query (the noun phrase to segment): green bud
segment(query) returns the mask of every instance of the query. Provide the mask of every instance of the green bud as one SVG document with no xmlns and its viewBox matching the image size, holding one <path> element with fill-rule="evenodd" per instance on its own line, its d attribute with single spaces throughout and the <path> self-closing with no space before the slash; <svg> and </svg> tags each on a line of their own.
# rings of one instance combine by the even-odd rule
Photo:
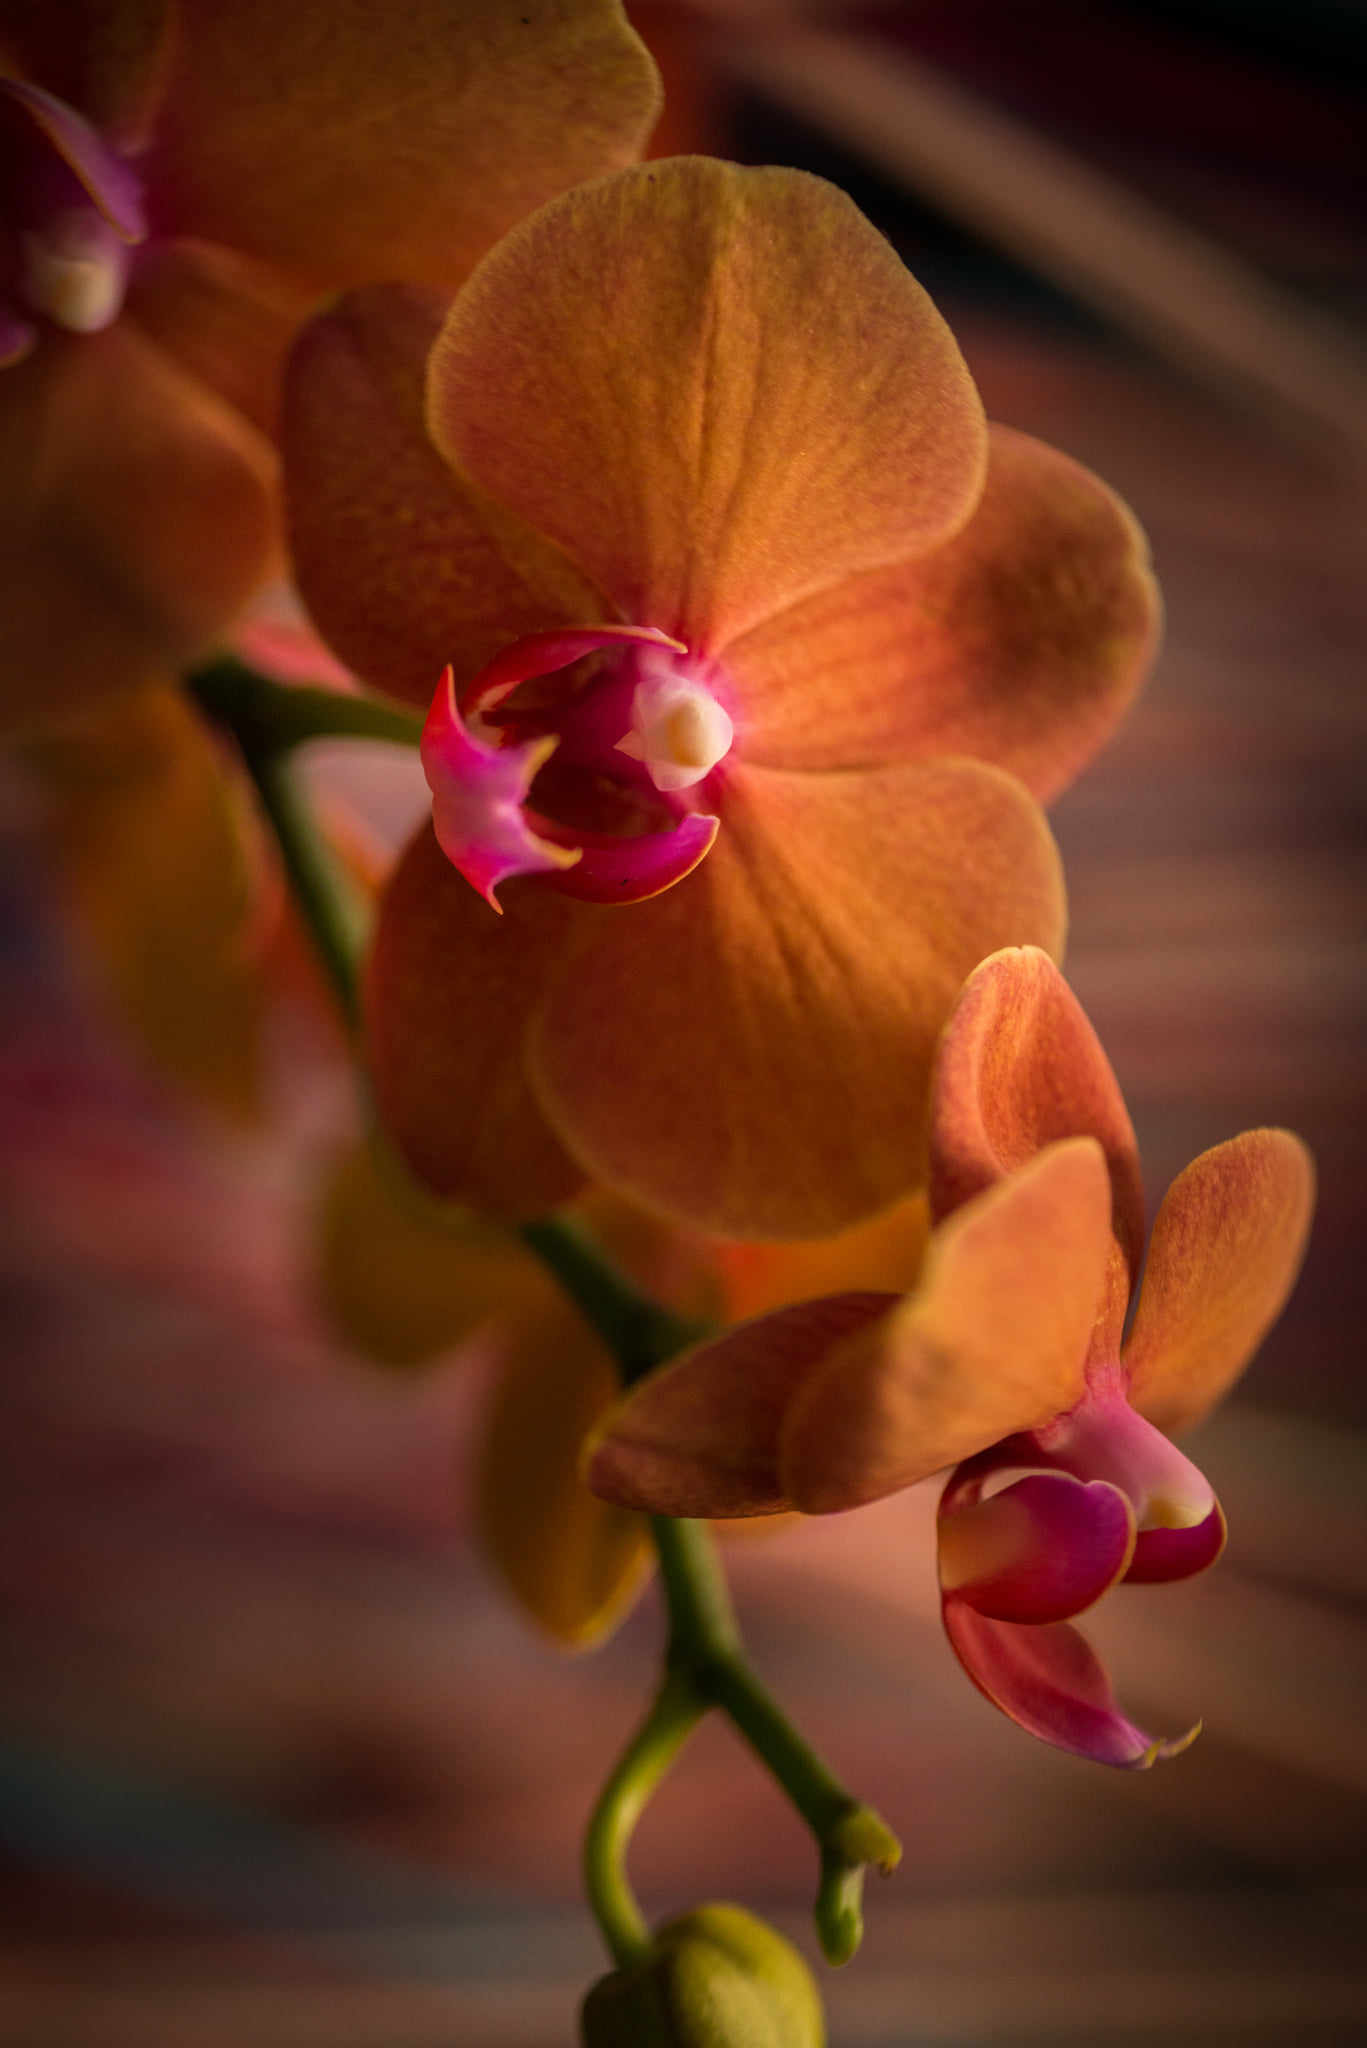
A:
<svg viewBox="0 0 1367 2048">
<path fill-rule="evenodd" d="M 713 1904 L 697 1909 L 657 1931 L 655 1952 L 647 1961 L 604 1977 L 588 1993 L 581 2016 L 582 2048 L 825 2048 L 825 2025 L 819 1997 L 808 1968 L 794 1947 L 760 1919 L 732 1904 Z"/>
</svg>

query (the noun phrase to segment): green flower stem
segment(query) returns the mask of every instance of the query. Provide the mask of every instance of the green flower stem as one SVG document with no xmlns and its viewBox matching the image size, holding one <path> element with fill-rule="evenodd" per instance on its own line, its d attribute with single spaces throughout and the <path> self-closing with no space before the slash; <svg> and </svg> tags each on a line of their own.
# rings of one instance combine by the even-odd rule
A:
<svg viewBox="0 0 1367 2048">
<path fill-rule="evenodd" d="M 522 1240 L 542 1259 L 575 1305 L 612 1352 L 624 1387 L 628 1385 L 710 1333 L 708 1324 L 676 1316 L 641 1290 L 607 1255 L 586 1230 L 567 1215 L 545 1217 L 521 1227 Z"/>
<path fill-rule="evenodd" d="M 584 1847 L 584 1872 L 588 1900 L 617 1968 L 628 1968 L 654 1953 L 654 1943 L 627 1876 L 624 1857 L 642 1810 L 707 1708 L 686 1673 L 670 1671 L 647 1717 L 633 1737 L 604 1788 L 590 1822 Z"/>
<path fill-rule="evenodd" d="M 272 828 L 298 905 L 306 921 L 318 955 L 348 1023 L 355 1023 L 357 1004 L 357 969 L 367 926 L 367 910 L 360 895 L 316 827 L 307 798 L 291 762 L 280 755 L 243 753 Z"/>
<path fill-rule="evenodd" d="M 186 679 L 187 687 L 207 714 L 232 728 L 245 755 L 279 754 L 311 740 L 327 737 L 369 738 L 417 747 L 424 722 L 418 715 L 399 706 L 337 690 L 277 683 L 230 656 L 221 656 L 197 668 Z"/>
</svg>

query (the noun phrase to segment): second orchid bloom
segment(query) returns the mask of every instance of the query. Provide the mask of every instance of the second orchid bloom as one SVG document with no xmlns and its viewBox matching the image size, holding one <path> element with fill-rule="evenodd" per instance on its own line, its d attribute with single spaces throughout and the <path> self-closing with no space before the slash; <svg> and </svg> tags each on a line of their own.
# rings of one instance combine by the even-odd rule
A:
<svg viewBox="0 0 1367 2048">
<path fill-rule="evenodd" d="M 284 433 L 293 543 L 306 602 L 339 655 L 376 689 L 432 708 L 424 750 L 436 818 L 406 853 L 384 901 L 369 979 L 368 1037 L 379 1102 L 407 1163 L 432 1190 L 509 1219 L 539 1214 L 597 1181 L 682 1224 L 734 1238 L 815 1238 L 877 1213 L 920 1182 L 933 1045 L 965 973 L 1003 943 L 1061 944 L 1064 916 L 1058 858 L 1039 808 L 1100 745 L 1137 688 L 1154 643 L 1156 606 L 1140 534 L 1118 501 L 1076 464 L 1021 436 L 991 431 L 949 331 L 895 254 L 840 193 L 807 175 L 680 158 L 601 178 L 540 210 L 493 250 L 449 309 L 394 289 L 355 294 L 313 325 L 295 357 Z"/>
<path fill-rule="evenodd" d="M 932 1092 L 930 1205 L 934 1226 L 920 1283 L 906 1298 L 852 1293 L 799 1304 L 731 1330 L 646 1379 L 604 1424 L 590 1463 L 590 1482 L 605 1499 L 659 1513 L 719 1516 L 848 1509 L 953 1467 L 940 1507 L 940 1566 L 947 1634 L 971 1678 L 1003 1711 L 1046 1742 L 1113 1764 L 1142 1767 L 1190 1739 L 1153 1737 L 1119 1708 L 1102 1666 L 1070 1622 L 1116 1583 L 1179 1580 L 1211 1564 L 1224 1543 L 1224 1521 L 1208 1483 L 1165 1434 L 1198 1421 L 1237 1377 L 1283 1304 L 1300 1266 L 1312 1203 L 1312 1169 L 1304 1146 L 1284 1130 L 1253 1130 L 1200 1156 L 1172 1185 L 1159 1211 L 1128 1333 L 1123 1335 L 1143 1256 L 1143 1204 L 1133 1132 L 1114 1078 L 1087 1020 L 1052 963 L 1037 949 L 1007 949 L 970 977 L 946 1030 Z"/>
</svg>

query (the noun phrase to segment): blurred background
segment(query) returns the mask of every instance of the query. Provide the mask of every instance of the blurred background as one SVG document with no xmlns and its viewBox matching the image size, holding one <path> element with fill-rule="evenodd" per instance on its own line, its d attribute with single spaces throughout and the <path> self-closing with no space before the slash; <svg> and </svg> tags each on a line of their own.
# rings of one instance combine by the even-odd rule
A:
<svg viewBox="0 0 1367 2048">
<path fill-rule="evenodd" d="M 1055 812 L 1074 905 L 1069 973 L 1115 1063 L 1138 1124 L 1151 1202 L 1195 1152 L 1252 1124 L 1290 1124 L 1318 1154 L 1322 1203 L 1300 1290 L 1232 1403 L 1191 1441 L 1230 1515 L 1230 1551 L 1207 1581 L 1116 1594 L 1090 1627 L 1136 1717 L 1162 1731 L 1206 1721 L 1193 1750 L 1142 1777 L 1104 1771 L 1036 1746 L 971 1691 L 940 1636 L 933 1578 L 934 1489 L 727 1548 L 743 1620 L 760 1670 L 837 1767 L 903 1834 L 906 1862 L 872 1897 L 863 1956 L 825 1983 L 834 2048 L 1346 2047 L 1367 2037 L 1367 1363 L 1364 1359 L 1364 794 L 1367 790 L 1366 9 L 1355 0 L 936 0 L 853 9 L 704 1 L 631 10 L 664 67 L 670 106 L 659 147 L 807 167 L 839 182 L 891 238 L 950 318 L 992 414 L 1090 463 L 1129 499 L 1150 533 L 1170 612 L 1165 654 L 1129 725 Z M 50 914 L 52 891 L 23 788 L 5 782 L 0 960 L 0 1303 L 6 1350 L 0 1401 L 0 2041 L 33 2048 L 563 2048 L 600 1950 L 577 1896 L 577 1843 L 592 1797 L 646 1696 L 660 1635 L 651 1597 L 603 1652 L 566 1659 L 505 1606 L 468 1539 L 463 1463 L 482 1384 L 477 1354 L 398 1380 L 367 1367 L 319 1325 L 300 1255 L 315 1168 L 355 1118 L 338 1051 L 306 1000 L 280 1008 L 270 1052 L 279 1112 L 267 1135 L 212 1132 L 139 1065 Z M 803 1944 L 814 1875 L 806 1837 L 724 1730 L 706 1727 L 645 1820 L 633 1864 L 653 1915 L 728 1896 L 769 1912 Z M 314 763 L 393 839 L 421 802 L 410 761 L 369 746 Z"/>
</svg>

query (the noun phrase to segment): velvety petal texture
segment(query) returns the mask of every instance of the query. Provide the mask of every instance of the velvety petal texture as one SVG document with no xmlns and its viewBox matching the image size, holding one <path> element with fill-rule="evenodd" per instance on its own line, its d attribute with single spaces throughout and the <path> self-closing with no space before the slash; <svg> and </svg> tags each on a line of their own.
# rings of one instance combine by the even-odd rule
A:
<svg viewBox="0 0 1367 2048">
<path fill-rule="evenodd" d="M 930 1138 L 930 1187 L 932 1214 L 942 1215 L 1003 1174 L 1017 1169 L 1045 1144 L 1068 1136 L 1091 1135 L 1101 1143 L 1111 1172 L 1114 1229 L 1132 1278 L 1138 1271 L 1144 1232 L 1143 1191 L 1133 1127 L 1113 1073 L 1093 1029 L 1053 961 L 1039 948 L 1011 948 L 982 963 L 965 982 L 939 1052 Z"/>
<path fill-rule="evenodd" d="M 925 1101 L 937 1034 L 963 976 L 1004 931 L 1033 929 L 1044 945 L 1061 945 L 1064 906 L 1056 852 L 1039 813 L 1015 781 L 970 761 L 945 761 L 853 775 L 811 777 L 734 769 L 729 776 L 717 845 L 692 876 L 652 901 L 604 917 L 580 953 L 555 973 L 532 1024 L 531 1053 L 538 1097 L 567 1148 L 595 1176 L 676 1220 L 728 1237 L 810 1237 L 837 1231 L 883 1208 L 914 1185 L 925 1138 Z"/>
<path fill-rule="evenodd" d="M 437 443 L 466 477 L 564 548 L 628 619 L 660 628 L 710 655 L 773 611 L 839 578 L 941 543 L 967 519 L 982 488 L 987 436 L 976 391 L 947 327 L 886 242 L 835 187 L 797 172 L 743 169 L 700 157 L 643 165 L 569 193 L 522 224 L 486 260 L 454 304 L 430 365 L 430 419 Z M 606 301 L 610 322 L 585 316 Z"/>
<path fill-rule="evenodd" d="M 1165 1431 L 1179 1432 L 1202 1418 L 1244 1368 L 1289 1296 L 1304 1255 L 1314 1198 L 1314 1167 L 1306 1146 L 1289 1131 L 1264 1129 L 1248 1132 L 1201 1155 L 1172 1183 L 1156 1219 L 1137 1310 L 1124 1355 L 1134 1407 Z"/>
<path fill-rule="evenodd" d="M 992 426 L 985 488 L 970 521 L 943 547 L 859 576 L 851 576 L 786 609 L 728 646 L 726 661 L 745 698 L 747 759 L 764 766 L 813 770 L 847 767 L 964 753 L 1006 767 L 1044 801 L 1058 793 L 1108 736 L 1133 699 L 1154 653 L 1160 609 L 1143 534 L 1125 506 L 1095 476 L 1062 454 L 1022 434 Z"/>
</svg>

